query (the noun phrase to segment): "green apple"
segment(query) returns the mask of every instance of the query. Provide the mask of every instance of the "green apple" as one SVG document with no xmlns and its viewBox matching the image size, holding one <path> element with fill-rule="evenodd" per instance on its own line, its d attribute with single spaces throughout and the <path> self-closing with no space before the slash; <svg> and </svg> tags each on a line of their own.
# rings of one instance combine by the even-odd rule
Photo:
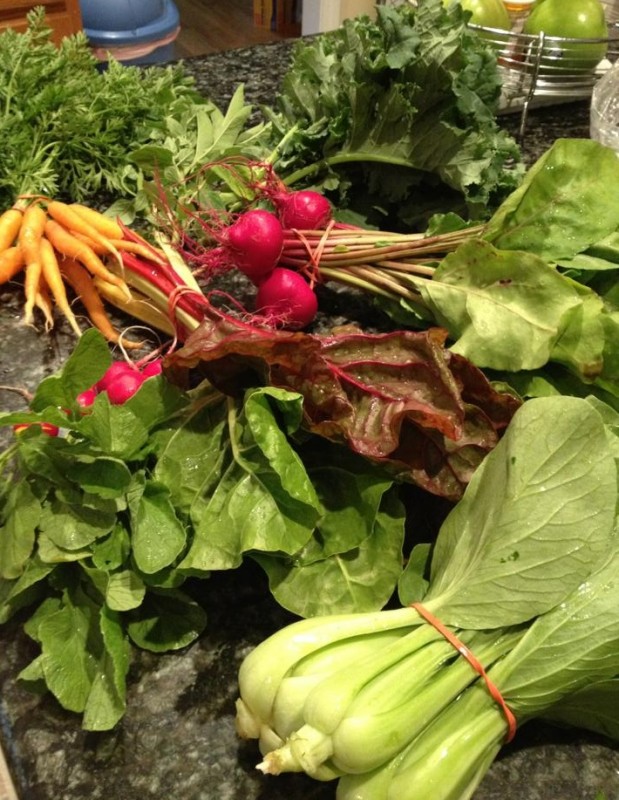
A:
<svg viewBox="0 0 619 800">
<path fill-rule="evenodd" d="M 461 7 L 472 14 L 470 22 L 478 26 L 508 30 L 511 28 L 511 22 L 503 0 L 459 0 Z M 455 0 L 442 0 L 445 6 L 452 4 Z"/>
<path fill-rule="evenodd" d="M 538 0 L 524 22 L 523 33 L 537 35 L 542 31 L 548 36 L 575 39 L 608 39 L 608 29 L 603 6 L 600 0 Z M 571 42 L 562 47 L 557 59 L 549 57 L 541 62 L 546 66 L 553 66 L 562 71 L 591 71 L 605 57 L 608 44 L 606 40 L 598 43 L 583 43 Z"/>
</svg>

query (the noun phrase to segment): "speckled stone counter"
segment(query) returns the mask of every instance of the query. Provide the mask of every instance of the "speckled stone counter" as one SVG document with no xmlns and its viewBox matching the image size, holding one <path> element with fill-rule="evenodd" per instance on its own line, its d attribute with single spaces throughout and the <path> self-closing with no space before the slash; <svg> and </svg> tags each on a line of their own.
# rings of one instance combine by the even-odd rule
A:
<svg viewBox="0 0 619 800">
<path fill-rule="evenodd" d="M 36 653 L 35 645 L 20 632 L 19 619 L 0 629 L 0 734 L 21 800 L 269 800 L 335 800 L 334 784 L 319 784 L 299 775 L 267 778 L 254 769 L 259 756 L 254 745 L 241 744 L 234 733 L 234 704 L 238 666 L 250 648 L 291 619 L 269 596 L 264 577 L 258 568 L 247 565 L 233 573 L 216 575 L 195 589 L 209 616 L 208 630 L 197 643 L 181 652 L 162 656 L 136 651 L 130 672 L 127 715 L 112 733 L 94 734 L 82 731 L 75 716 L 63 711 L 51 697 L 28 694 L 14 678 Z M 531 723 L 503 751 L 476 794 L 474 800 L 590 800 L 619 798 L 619 750 L 599 738 Z M 239 83 L 244 83 L 249 103 L 272 102 L 273 93 L 289 61 L 291 43 L 284 42 L 188 60 L 186 64 L 201 91 L 223 105 Z M 0 332 L 5 356 L 0 356 L 0 384 L 33 388 L 46 375 L 56 370 L 72 347 L 72 339 L 62 331 L 51 337 L 16 324 L 21 313 L 16 296 L 8 290 L 0 294 Z M 527 161 L 532 162 L 558 136 L 588 136 L 588 108 L 586 102 L 531 111 L 523 145 Z M 0 389 L 1 408 L 21 407 L 20 397 Z M 515 134 L 520 121 L 518 114 L 502 118 L 502 123 Z"/>
</svg>

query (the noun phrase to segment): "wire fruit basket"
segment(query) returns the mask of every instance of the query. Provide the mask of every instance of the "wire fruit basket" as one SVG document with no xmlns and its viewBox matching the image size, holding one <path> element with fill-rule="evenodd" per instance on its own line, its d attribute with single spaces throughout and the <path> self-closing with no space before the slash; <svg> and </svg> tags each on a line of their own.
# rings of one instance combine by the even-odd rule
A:
<svg viewBox="0 0 619 800">
<path fill-rule="evenodd" d="M 500 108 L 502 112 L 521 111 L 520 136 L 524 136 L 528 111 L 532 107 L 589 98 L 597 81 L 605 74 L 619 56 L 619 4 L 615 2 L 603 2 L 608 28 L 608 38 L 582 39 L 547 36 L 542 32 L 538 36 L 522 33 L 522 24 L 524 17 L 515 19 L 513 28 L 508 31 L 470 24 L 497 50 L 499 68 L 502 74 L 503 84 Z"/>
</svg>

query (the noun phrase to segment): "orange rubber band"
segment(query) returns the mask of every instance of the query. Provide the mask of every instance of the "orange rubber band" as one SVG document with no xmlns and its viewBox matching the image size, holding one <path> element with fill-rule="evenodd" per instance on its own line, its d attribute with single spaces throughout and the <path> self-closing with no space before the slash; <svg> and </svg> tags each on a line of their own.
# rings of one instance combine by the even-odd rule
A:
<svg viewBox="0 0 619 800">
<path fill-rule="evenodd" d="M 482 664 L 473 654 L 442 622 L 423 607 L 420 603 L 412 603 L 411 606 L 431 625 L 470 663 L 473 668 L 484 680 L 492 698 L 500 707 L 507 721 L 508 727 L 506 742 L 511 742 L 516 734 L 517 726 L 516 717 L 506 703 L 500 691 L 490 678 Z"/>
</svg>

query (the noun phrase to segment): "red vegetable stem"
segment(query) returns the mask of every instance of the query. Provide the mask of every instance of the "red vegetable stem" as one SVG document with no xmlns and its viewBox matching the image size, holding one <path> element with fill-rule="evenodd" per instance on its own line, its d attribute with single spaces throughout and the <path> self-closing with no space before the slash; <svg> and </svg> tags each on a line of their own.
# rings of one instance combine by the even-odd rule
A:
<svg viewBox="0 0 619 800">
<path fill-rule="evenodd" d="M 123 253 L 123 263 L 126 269 L 125 277 L 128 283 L 136 286 L 142 293 L 151 298 L 157 307 L 162 311 L 169 314 L 173 318 L 182 312 L 195 322 L 194 327 L 201 321 L 204 310 L 205 298 L 192 288 L 187 286 L 168 263 L 163 269 L 158 264 L 149 263 L 130 254 Z M 170 305 L 173 305 L 173 313 L 171 313 Z M 183 323 L 186 328 L 187 318 Z"/>
<path fill-rule="evenodd" d="M 168 315 L 179 331 L 179 338 L 183 339 L 186 334 L 196 329 L 204 317 L 204 313 L 200 313 L 196 307 L 187 307 L 187 303 L 182 303 L 183 297 L 176 294 L 177 290 L 173 290 L 171 294 L 156 287 L 147 277 L 134 273 L 129 277 L 129 283 L 152 301 L 153 305 L 163 313 Z M 203 298 L 205 305 L 207 305 L 206 298 Z"/>
</svg>

